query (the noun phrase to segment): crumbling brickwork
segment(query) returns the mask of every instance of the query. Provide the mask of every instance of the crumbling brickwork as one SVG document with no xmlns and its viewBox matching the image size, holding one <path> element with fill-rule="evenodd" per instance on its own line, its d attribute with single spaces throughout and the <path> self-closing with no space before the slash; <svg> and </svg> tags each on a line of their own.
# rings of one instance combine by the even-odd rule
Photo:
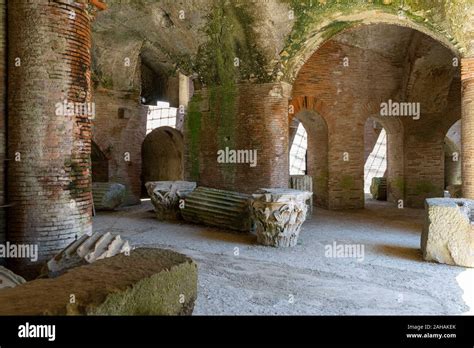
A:
<svg viewBox="0 0 474 348">
<path fill-rule="evenodd" d="M 105 155 L 109 158 L 109 181 L 124 184 L 128 190 L 126 204 L 135 204 L 140 202 L 141 184 L 141 150 L 142 144 L 145 138 L 146 128 L 146 109 L 140 105 L 139 100 L 140 97 L 138 92 L 132 92 L 118 91 L 101 88 L 94 90 L 94 98 L 96 105 L 96 116 L 93 122 L 93 137 L 94 141 Z"/>
<path fill-rule="evenodd" d="M 461 63 L 462 79 L 462 134 L 461 138 L 462 142 L 462 172 L 463 180 L 462 185 L 463 197 L 465 198 L 474 199 L 474 143 L 472 140 L 474 137 L 474 57 L 462 59 Z"/>
<path fill-rule="evenodd" d="M 9 37 L 8 86 L 10 92 L 8 96 L 8 155 L 10 159 L 8 177 L 8 196 L 12 205 L 8 215 L 8 241 L 19 244 L 37 244 L 39 248 L 39 260 L 33 264 L 27 259 L 11 259 L 11 268 L 31 277 L 40 263 L 58 252 L 78 236 L 91 231 L 91 220 L 92 204 L 90 166 L 90 117 L 74 110 L 73 115 L 57 107 L 65 101 L 84 104 L 91 101 L 90 50 L 91 45 L 90 16 L 86 10 L 86 4 L 79 2 L 72 4 L 50 1 L 9 1 L 8 6 L 8 33 Z"/>
</svg>

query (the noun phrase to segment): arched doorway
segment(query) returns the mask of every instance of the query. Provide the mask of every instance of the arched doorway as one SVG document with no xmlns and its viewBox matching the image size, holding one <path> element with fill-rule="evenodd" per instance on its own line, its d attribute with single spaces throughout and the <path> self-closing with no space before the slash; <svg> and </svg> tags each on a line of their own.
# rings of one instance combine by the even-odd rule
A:
<svg viewBox="0 0 474 348">
<path fill-rule="evenodd" d="M 92 174 L 92 182 L 109 182 L 109 160 L 97 144 L 92 140 L 91 147 L 91 152 Z"/>
<path fill-rule="evenodd" d="M 183 179 L 183 162 L 184 142 L 182 132 L 170 127 L 166 126 L 157 128 L 148 134 L 145 139 L 142 146 L 142 179 L 143 187 L 146 182 L 153 181 L 171 181 Z"/>
<path fill-rule="evenodd" d="M 459 67 L 451 64 L 457 57 L 455 52 L 426 34 L 411 28 L 392 24 L 369 24 L 355 27 L 344 31 L 327 40 L 305 62 L 299 70 L 293 85 L 292 96 L 293 100 L 301 98 L 311 99 L 315 109 L 327 123 L 328 133 L 328 201 L 327 206 L 331 209 L 363 208 L 365 204 L 364 185 L 364 166 L 367 160 L 364 142 L 367 116 L 375 117 L 385 131 L 386 161 L 387 191 L 388 201 L 397 202 L 400 206 L 422 208 L 425 198 L 442 196 L 444 185 L 442 180 L 444 168 L 442 140 L 439 135 L 443 133 L 447 123 L 459 118 L 460 95 L 453 92 L 459 84 Z"/>
<path fill-rule="evenodd" d="M 364 131 L 364 156 L 365 160 L 364 169 L 364 188 L 365 200 L 373 198 L 380 200 L 387 200 L 387 182 L 387 135 L 385 130 L 381 124 L 372 118 L 368 118 L 365 124 Z"/>
<path fill-rule="evenodd" d="M 317 106 L 313 98 L 301 97 L 292 99 L 291 108 L 293 112 L 290 116 L 290 175 L 305 174 L 312 177 L 313 204 L 319 207 L 328 208 L 328 127 L 326 121 L 317 111 Z M 294 137 L 291 133 L 295 133 Z"/>
</svg>

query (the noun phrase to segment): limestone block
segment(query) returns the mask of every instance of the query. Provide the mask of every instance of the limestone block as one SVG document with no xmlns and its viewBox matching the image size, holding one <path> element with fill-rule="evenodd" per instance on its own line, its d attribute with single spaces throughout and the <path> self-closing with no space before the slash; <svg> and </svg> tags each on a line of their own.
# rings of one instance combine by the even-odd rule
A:
<svg viewBox="0 0 474 348">
<path fill-rule="evenodd" d="M 469 267 L 474 267 L 474 231 L 473 218 L 474 200 L 446 198 L 431 198 L 425 200 L 425 221 L 421 239 L 421 248 L 424 260 L 454 265 Z"/>
<path fill-rule="evenodd" d="M 2 266 L 0 266 L 0 289 L 11 288 L 24 283 L 27 281 L 24 278 L 14 273 L 8 269 Z"/>
<path fill-rule="evenodd" d="M 387 181 L 385 177 L 373 177 L 371 182 L 370 191 L 372 195 L 373 199 L 379 200 L 382 201 L 386 201 L 387 199 Z"/>
<path fill-rule="evenodd" d="M 113 210 L 117 208 L 124 203 L 127 195 L 126 188 L 124 185 L 118 183 L 106 182 L 93 182 L 92 185 L 92 189 L 94 202 L 94 206 L 96 210 Z"/>
<path fill-rule="evenodd" d="M 129 256 L 121 254 L 86 265 L 75 268 L 56 278 L 50 279 L 37 279 L 18 286 L 13 289 L 0 290 L 0 315 L 173 315 L 191 315 L 197 295 L 197 266 L 192 259 L 182 254 L 170 250 L 141 248 L 132 251 Z M 70 301 L 73 295 L 74 301 Z"/>
<path fill-rule="evenodd" d="M 110 232 L 104 233 L 97 232 L 91 235 L 84 235 L 72 243 L 46 263 L 43 269 L 41 277 L 55 277 L 63 273 L 69 269 L 75 267 L 94 262 L 98 260 L 110 257 L 120 253 L 128 253 L 131 249 L 128 241 L 123 240 L 119 235 L 112 235 Z"/>
<path fill-rule="evenodd" d="M 148 193 L 154 206 L 156 214 L 158 220 L 177 220 L 181 219 L 181 214 L 179 205 L 179 201 L 186 198 L 196 187 L 196 182 L 180 181 L 157 181 L 155 182 L 147 182 L 145 185 Z"/>
<path fill-rule="evenodd" d="M 306 200 L 312 196 L 312 192 L 289 189 L 262 189 L 252 195 L 251 205 L 253 218 L 256 226 L 257 239 L 260 244 L 278 247 L 285 247 L 296 246 L 301 227 L 306 218 L 307 209 Z"/>
</svg>

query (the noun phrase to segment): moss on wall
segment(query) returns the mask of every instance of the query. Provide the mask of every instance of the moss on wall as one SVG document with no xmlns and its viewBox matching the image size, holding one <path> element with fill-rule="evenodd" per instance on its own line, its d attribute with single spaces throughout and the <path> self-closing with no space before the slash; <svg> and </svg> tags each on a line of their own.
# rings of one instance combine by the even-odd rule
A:
<svg viewBox="0 0 474 348">
<path fill-rule="evenodd" d="M 355 25 L 360 24 L 361 20 L 352 20 L 342 21 L 336 19 L 341 16 L 354 14 L 364 11 L 375 10 L 394 15 L 403 14 L 407 19 L 424 27 L 432 32 L 449 40 L 458 49 L 462 50 L 461 46 L 452 35 L 461 37 L 463 33 L 457 33 L 448 22 L 447 12 L 452 5 L 449 1 L 417 0 L 370 0 L 366 1 L 354 0 L 280 0 L 287 3 L 294 18 L 294 24 L 291 32 L 286 41 L 281 57 L 283 80 L 290 81 L 294 78 L 292 68 L 300 58 L 301 53 L 308 44 L 308 40 L 319 34 L 323 42 L 336 34 Z M 333 22 L 323 26 L 329 18 L 335 18 Z M 450 29 L 453 31 L 451 36 L 447 33 Z"/>
<path fill-rule="evenodd" d="M 257 35 L 254 30 L 256 19 L 248 10 L 244 3 L 237 1 L 231 1 L 217 0 L 212 10 L 207 17 L 207 24 L 202 30 L 203 34 L 208 38 L 207 42 L 199 47 L 198 52 L 194 60 L 192 69 L 197 72 L 204 85 L 221 85 L 228 88 L 231 83 L 243 80 L 250 80 L 260 82 L 267 82 L 271 80 L 265 69 L 267 62 L 264 56 L 260 51 L 257 42 Z"/>
<path fill-rule="evenodd" d="M 438 187 L 431 182 L 427 181 L 422 181 L 418 183 L 417 183 L 415 187 L 415 192 L 417 195 L 421 195 L 425 194 L 428 195 L 436 193 L 438 190 L 439 192 L 439 187 Z"/>
<path fill-rule="evenodd" d="M 195 94 L 191 100 L 188 105 L 188 112 L 186 117 L 186 121 L 185 125 L 188 142 L 189 160 L 191 164 L 191 167 L 189 175 L 191 176 L 191 180 L 198 181 L 200 172 L 200 164 L 199 160 L 200 154 L 200 147 L 201 127 L 202 113 L 199 111 L 202 98 L 200 94 Z"/>
</svg>

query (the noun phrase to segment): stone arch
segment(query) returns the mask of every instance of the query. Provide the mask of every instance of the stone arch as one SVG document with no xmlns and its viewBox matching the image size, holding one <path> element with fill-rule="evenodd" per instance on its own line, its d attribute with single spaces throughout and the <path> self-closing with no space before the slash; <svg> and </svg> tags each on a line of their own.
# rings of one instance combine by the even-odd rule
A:
<svg viewBox="0 0 474 348">
<path fill-rule="evenodd" d="M 394 44 L 403 44 L 412 55 L 417 54 L 417 47 L 437 47 L 432 51 L 428 50 L 420 52 L 442 52 L 441 59 L 430 62 L 436 66 L 453 58 L 459 58 L 459 50 L 442 38 L 410 25 L 401 25 L 397 17 L 391 22 L 382 20 L 352 23 L 335 34 L 331 33 L 311 53 L 311 57 L 301 61 L 292 86 L 292 105 L 296 109 L 310 105 L 323 116 L 328 126 L 329 172 L 329 205 L 331 209 L 361 208 L 364 206 L 363 181 L 364 148 L 363 143 L 364 125 L 367 117 L 380 115 L 381 103 L 389 100 L 406 101 L 416 100 L 409 97 L 419 98 L 422 84 L 414 85 L 410 77 L 411 70 L 406 68 L 406 58 L 394 54 L 388 59 L 381 51 L 387 47 L 371 45 L 372 41 L 358 41 L 364 45 L 350 45 L 346 42 L 354 35 L 348 32 L 351 28 L 361 39 L 368 33 L 378 40 L 388 30 L 394 34 L 399 30 L 405 33 L 398 39 L 394 39 Z M 456 69 L 445 68 L 440 75 L 440 88 L 421 100 L 428 106 L 426 112 L 427 118 L 413 125 L 413 121 L 381 119 L 381 124 L 386 128 L 389 148 L 387 158 L 390 162 L 389 177 L 389 201 L 395 202 L 402 198 L 407 206 L 420 207 L 426 197 L 439 196 L 442 184 L 439 179 L 444 175 L 433 170 L 441 169 L 442 164 L 438 157 L 439 144 L 435 142 L 435 138 L 448 120 L 456 116 L 458 108 L 450 102 L 460 97 L 457 92 L 458 80 Z M 378 54 L 380 65 L 367 65 L 366 56 L 361 53 L 363 47 L 374 49 Z M 423 151 L 422 156 L 432 168 L 418 169 L 420 163 L 413 152 L 415 146 Z M 352 69 L 344 70 L 341 58 L 350 55 Z M 429 103 L 431 97 L 440 95 L 446 103 Z M 350 161 L 345 162 L 341 161 L 342 153 L 350 152 Z M 419 126 L 428 128 L 426 135 L 412 129 Z M 373 88 L 379 82 L 373 77 L 384 76 L 384 83 Z M 412 149 L 407 150 L 406 142 L 410 142 Z M 360 85 L 352 81 L 363 81 Z M 417 45 L 421 41 L 425 46 Z M 420 60 L 421 69 L 424 61 Z M 343 98 L 336 98 L 337 94 Z"/>
<path fill-rule="evenodd" d="M 385 130 L 387 138 L 387 169 L 386 173 L 387 181 L 387 201 L 397 203 L 399 199 L 404 199 L 405 192 L 404 187 L 404 137 L 403 124 L 400 119 L 394 118 L 385 118 L 373 112 L 370 117 L 380 123 Z"/>
<path fill-rule="evenodd" d="M 280 55 L 284 63 L 280 72 L 281 80 L 292 84 L 295 80 L 300 70 L 306 63 L 309 58 L 321 47 L 332 39 L 337 35 L 362 25 L 379 24 L 387 24 L 396 25 L 413 29 L 429 36 L 452 51 L 454 56 L 459 58 L 468 49 L 452 38 L 450 38 L 445 34 L 443 29 L 434 29 L 426 24 L 416 22 L 408 18 L 402 19 L 396 14 L 374 10 L 363 10 L 353 9 L 353 13 L 345 14 L 338 13 L 336 16 L 327 16 L 323 21 L 312 24 L 309 29 L 305 29 L 304 34 L 301 39 L 302 45 L 297 45 L 293 44 L 294 47 L 301 47 L 295 52 L 291 52 L 291 48 L 284 49 Z"/>
<path fill-rule="evenodd" d="M 109 182 L 109 160 L 108 158 L 97 144 L 92 140 L 91 143 L 91 152 L 92 174 L 92 182 Z"/>
<path fill-rule="evenodd" d="M 184 175 L 183 172 L 183 164 L 184 142 L 183 136 L 181 132 L 168 126 L 164 126 L 155 129 L 146 136 L 142 146 L 142 180 L 143 184 L 149 181 L 165 181 L 182 180 Z"/>
<path fill-rule="evenodd" d="M 307 174 L 311 176 L 313 181 L 314 204 L 319 207 L 328 208 L 328 183 L 329 179 L 328 172 L 328 127 L 326 121 L 317 110 L 324 110 L 323 104 L 319 103 L 313 98 L 302 97 L 293 99 L 291 103 L 295 112 L 291 115 L 291 119 L 297 118 L 302 124 L 307 132 L 308 139 L 307 156 Z"/>
</svg>

